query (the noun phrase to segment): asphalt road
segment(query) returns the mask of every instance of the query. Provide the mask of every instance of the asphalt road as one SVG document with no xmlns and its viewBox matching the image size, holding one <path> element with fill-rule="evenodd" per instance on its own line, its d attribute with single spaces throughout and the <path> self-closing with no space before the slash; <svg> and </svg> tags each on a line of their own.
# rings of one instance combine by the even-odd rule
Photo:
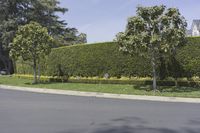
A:
<svg viewBox="0 0 200 133">
<path fill-rule="evenodd" d="M 122 100 L 97 98 L 91 97 L 85 97 L 67 96 L 59 95 L 39 94 L 35 93 L 5 90 L 0 89 L 0 133 L 200 133 L 200 104 L 182 103 L 151 102 L 147 101 Z"/>
</svg>

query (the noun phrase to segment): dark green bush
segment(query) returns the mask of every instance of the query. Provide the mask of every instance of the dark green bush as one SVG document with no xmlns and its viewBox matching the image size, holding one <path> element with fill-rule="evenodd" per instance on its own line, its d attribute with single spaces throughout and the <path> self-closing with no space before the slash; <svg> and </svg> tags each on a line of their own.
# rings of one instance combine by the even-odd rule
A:
<svg viewBox="0 0 200 133">
<path fill-rule="evenodd" d="M 178 86 L 183 87 L 200 87 L 200 82 L 196 81 L 178 81 Z"/>
</svg>

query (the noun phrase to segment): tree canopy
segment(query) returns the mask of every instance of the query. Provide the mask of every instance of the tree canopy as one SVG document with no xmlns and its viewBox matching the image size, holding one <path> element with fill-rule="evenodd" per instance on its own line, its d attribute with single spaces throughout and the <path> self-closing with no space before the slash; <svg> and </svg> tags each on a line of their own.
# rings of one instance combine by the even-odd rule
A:
<svg viewBox="0 0 200 133">
<path fill-rule="evenodd" d="M 185 43 L 186 28 L 187 24 L 185 19 L 184 18 L 180 13 L 178 9 L 174 8 L 168 8 L 167 10 L 166 6 L 162 5 L 161 6 L 143 7 L 137 7 L 137 15 L 128 19 L 128 24 L 127 24 L 125 32 L 120 32 L 117 36 L 117 41 L 120 46 L 120 50 L 121 50 L 129 54 L 133 55 L 136 53 L 142 56 L 147 55 L 149 56 L 147 57 L 151 60 L 152 68 L 153 84 L 153 88 L 156 89 L 157 68 L 159 62 L 159 58 L 170 54 L 175 53 L 177 47 Z"/>
</svg>

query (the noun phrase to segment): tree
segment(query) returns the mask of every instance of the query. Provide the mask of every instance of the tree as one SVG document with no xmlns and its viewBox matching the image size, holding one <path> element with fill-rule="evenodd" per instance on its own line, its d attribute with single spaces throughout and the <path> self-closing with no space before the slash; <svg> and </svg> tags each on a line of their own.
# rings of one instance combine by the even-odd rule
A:
<svg viewBox="0 0 200 133">
<path fill-rule="evenodd" d="M 69 45 L 82 44 L 87 43 L 87 35 L 83 33 L 79 33 L 77 29 L 75 28 L 66 28 L 64 32 L 63 31 L 62 35 L 57 38 L 57 39 L 60 44 L 60 45 L 69 46 Z"/>
<path fill-rule="evenodd" d="M 27 0 L 30 1 L 29 5 L 27 9 L 25 9 L 26 13 L 24 15 L 26 19 L 26 23 L 29 23 L 30 21 L 34 21 L 39 23 L 40 24 L 44 27 L 47 27 L 49 34 L 53 36 L 59 34 L 63 31 L 65 30 L 65 26 L 68 24 L 63 20 L 60 20 L 58 14 L 59 13 L 63 13 L 63 14 L 67 12 L 68 10 L 69 9 L 60 7 L 60 3 L 59 0 Z"/>
<path fill-rule="evenodd" d="M 87 43 L 87 34 L 83 33 L 80 33 L 77 37 L 77 44 L 82 44 Z"/>
<path fill-rule="evenodd" d="M 66 24 L 58 23 L 58 17 L 56 20 L 55 16 L 56 18 L 55 14 L 53 17 L 53 13 L 62 11 L 62 12 L 67 9 L 58 8 L 60 7 L 56 6 L 60 3 L 56 3 L 56 0 L 46 0 L 33 0 L 35 1 L 29 0 L 0 0 L 0 51 L 0 59 L 3 63 L 3 67 L 7 70 L 7 73 L 10 73 L 12 70 L 12 62 L 10 58 L 9 57 L 9 44 L 12 42 L 18 27 L 18 26 L 27 24 L 31 21 L 39 21 L 41 17 L 46 19 L 46 21 L 45 22 L 43 18 L 40 22 L 42 23 L 43 21 L 43 25 L 47 21 L 52 24 L 47 28 L 55 27 L 59 29 L 58 26 L 56 27 L 55 25 L 59 25 L 60 27 L 64 27 L 65 25 Z M 29 16 L 33 16 L 34 14 L 35 18 Z M 53 5 L 51 6 L 48 5 Z M 52 7 L 54 6 L 55 8 Z M 43 9 L 42 11 L 40 10 Z M 50 11 L 51 8 L 51 13 Z M 48 15 L 48 20 L 47 18 Z"/>
<path fill-rule="evenodd" d="M 16 30 L 19 25 L 24 25 L 29 23 L 33 21 L 40 23 L 42 26 L 47 27 L 48 31 L 51 35 L 55 35 L 60 33 L 60 32 L 65 30 L 65 26 L 68 24 L 63 20 L 59 20 L 58 12 L 59 13 L 65 13 L 69 10 L 67 8 L 63 8 L 59 6 L 60 2 L 57 0 L 0 0 L 0 8 L 1 6 L 0 13 L 0 17 L 2 21 L 2 26 L 13 26 Z M 13 28 L 9 28 L 10 30 L 13 29 Z"/>
<path fill-rule="evenodd" d="M 58 39 L 61 43 L 64 39 L 64 35 L 70 33 L 69 30 L 66 30 L 67 23 L 63 20 L 60 20 L 58 13 L 66 13 L 69 9 L 60 7 L 59 0 L 0 0 L 0 53 L 0 59 L 3 63 L 5 68 L 9 71 L 11 71 L 12 63 L 9 57 L 9 52 L 10 50 L 8 46 L 12 42 L 18 27 L 29 23 L 32 21 L 37 22 L 44 27 L 48 28 L 48 32 L 54 39 Z M 78 37 L 78 35 L 74 37 Z M 56 47 L 58 46 L 53 46 Z"/>
<path fill-rule="evenodd" d="M 187 24 L 184 18 L 180 13 L 178 9 L 174 8 L 168 8 L 168 9 L 163 5 L 159 6 L 147 7 L 137 7 L 137 15 L 128 19 L 128 24 L 127 24 L 125 32 L 122 32 L 117 35 L 117 41 L 120 46 L 120 50 L 121 50 L 130 54 L 133 55 L 136 53 L 142 56 L 147 55 L 149 56 L 147 56 L 151 61 L 152 69 L 153 85 L 153 89 L 156 90 L 157 88 L 156 79 L 157 81 L 157 70 L 159 62 L 159 58 L 161 57 L 165 57 L 168 55 L 175 54 L 176 48 L 180 45 L 184 44 L 185 42 L 185 38 L 186 28 Z"/>
<path fill-rule="evenodd" d="M 37 74 L 36 70 L 38 63 L 43 56 L 49 54 L 51 49 L 51 44 L 53 43 L 53 39 L 48 33 L 48 32 L 47 28 L 43 27 L 38 23 L 34 22 L 31 22 L 31 23 L 24 26 L 19 27 L 19 28 L 13 41 L 13 42 L 10 47 L 11 48 L 10 52 L 10 56 L 15 59 L 19 58 L 17 57 L 22 57 L 23 60 L 26 61 L 28 60 L 33 62 L 32 67 L 33 67 L 34 75 L 34 79 L 33 83 L 37 83 Z"/>
<path fill-rule="evenodd" d="M 21 6 L 18 5 L 22 5 L 23 1 L 26 1 L 24 0 L 0 0 L 0 21 L 1 19 L 0 24 L 0 59 L 3 63 L 4 68 L 7 70 L 7 73 L 10 73 L 11 69 L 11 61 L 9 58 L 9 52 L 8 46 L 9 44 L 12 40 L 15 34 L 16 29 L 17 31 L 17 27 L 18 23 L 20 23 L 21 11 Z"/>
</svg>

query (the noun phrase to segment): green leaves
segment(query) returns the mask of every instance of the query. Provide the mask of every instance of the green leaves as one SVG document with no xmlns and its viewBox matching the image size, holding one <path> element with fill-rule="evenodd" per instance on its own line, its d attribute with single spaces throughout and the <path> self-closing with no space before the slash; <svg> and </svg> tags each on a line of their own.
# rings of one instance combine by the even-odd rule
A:
<svg viewBox="0 0 200 133">
<path fill-rule="evenodd" d="M 34 57 L 37 61 L 38 60 L 45 55 L 49 54 L 51 49 L 52 41 L 53 43 L 53 39 L 52 37 L 48 35 L 48 33 L 47 29 L 43 27 L 39 24 L 35 22 L 31 22 L 31 23 L 24 26 L 19 27 L 18 32 L 17 30 L 16 36 L 13 41 L 13 42 L 10 46 L 11 50 L 10 52 L 10 56 L 16 59 L 17 58 L 20 56 L 24 59 L 22 60 L 32 60 Z"/>
<path fill-rule="evenodd" d="M 174 49 L 180 45 L 182 45 L 185 43 L 186 25 L 187 25 L 185 19 L 181 15 L 178 9 L 174 8 L 170 8 L 168 9 L 163 5 L 159 6 L 147 7 L 138 7 L 137 10 L 137 16 L 131 17 L 128 20 L 128 24 L 127 24 L 125 32 L 118 34 L 116 39 L 122 50 L 131 54 L 131 52 L 135 52 L 141 54 L 140 52 L 145 52 L 149 51 L 150 52 L 152 56 L 152 51 L 157 57 L 162 56 L 159 54 L 172 53 L 173 53 Z"/>
<path fill-rule="evenodd" d="M 200 76 L 200 53 L 199 55 L 200 51 L 200 37 L 189 37 L 188 40 L 188 44 L 183 47 L 181 47 L 181 48 L 177 50 L 177 56 L 176 54 L 177 59 L 183 67 L 183 70 L 184 68 L 185 72 L 187 72 L 184 76 L 190 77 L 193 76 Z"/>
<path fill-rule="evenodd" d="M 163 13 L 165 11 L 166 7 L 167 6 L 162 5 L 160 6 L 145 7 L 140 6 L 136 8 L 138 9 L 137 10 L 136 13 L 137 11 L 137 16 L 139 16 L 145 20 L 143 21 L 150 21 L 158 19 Z"/>
<path fill-rule="evenodd" d="M 133 58 L 128 55 L 123 55 L 122 52 L 119 52 L 119 48 L 117 44 L 112 42 L 108 42 L 106 43 L 101 43 L 86 45 L 80 45 L 74 46 L 64 47 L 53 49 L 51 53 L 48 57 L 47 66 L 48 74 L 52 76 L 58 76 L 59 74 L 60 69 L 61 69 L 64 75 L 75 76 L 91 77 L 98 76 L 102 77 L 107 73 L 111 76 L 117 77 L 124 76 L 133 76 L 138 75 L 136 76 L 150 75 L 150 73 L 149 68 L 150 70 L 149 62 L 144 59 L 144 58 L 137 56 L 137 55 Z M 138 64 L 142 64 L 142 68 L 140 65 Z"/>
<path fill-rule="evenodd" d="M 174 8 L 170 8 L 166 10 L 166 7 L 162 5 L 163 6 L 143 7 L 138 7 L 137 13 L 138 11 L 138 16 L 128 19 L 133 21 L 128 21 L 127 28 L 125 32 L 125 33 L 129 33 L 132 31 L 133 34 L 130 35 L 137 36 L 141 36 L 146 39 L 141 41 L 148 43 L 146 45 L 150 44 L 159 48 L 163 47 L 158 45 L 179 45 L 179 43 L 184 42 L 179 40 L 185 40 L 186 21 L 185 20 L 180 14 L 178 10 Z M 128 36 L 131 34 L 125 34 Z"/>
<path fill-rule="evenodd" d="M 53 40 L 53 39 L 48 33 L 47 28 L 43 27 L 38 23 L 34 22 L 31 22 L 31 23 L 20 27 L 16 33 L 16 37 L 15 37 L 13 42 L 10 46 L 11 50 L 10 51 L 10 56 L 17 60 L 20 55 L 22 57 L 23 61 L 30 61 L 33 63 L 32 65 L 34 72 L 34 79 L 33 83 L 37 83 L 37 74 L 36 69 L 38 64 L 43 57 L 44 59 L 44 56 L 50 53 L 51 47 Z M 40 75 L 39 71 L 38 74 Z"/>
<path fill-rule="evenodd" d="M 176 47 L 185 43 L 186 27 L 186 22 L 184 18 L 180 14 L 177 8 L 170 8 L 168 9 L 163 5 L 159 6 L 145 7 L 138 7 L 137 10 L 137 16 L 132 17 L 128 19 L 128 23 L 126 27 L 125 32 L 119 33 L 116 40 L 121 48 L 119 49 L 123 51 L 125 51 L 124 52 L 134 56 L 135 53 L 142 56 L 147 55 L 145 56 L 151 60 L 153 76 L 153 88 L 156 89 L 156 80 L 157 76 L 156 69 L 158 68 L 159 60 L 160 58 L 165 56 L 167 52 L 168 53 L 171 54 L 175 54 Z"/>
</svg>

